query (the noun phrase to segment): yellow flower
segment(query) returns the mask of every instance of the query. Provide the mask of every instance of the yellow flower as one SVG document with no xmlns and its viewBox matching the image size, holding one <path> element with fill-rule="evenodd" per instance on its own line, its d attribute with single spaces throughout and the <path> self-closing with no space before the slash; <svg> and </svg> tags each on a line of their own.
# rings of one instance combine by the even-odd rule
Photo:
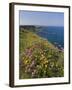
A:
<svg viewBox="0 0 72 90">
<path fill-rule="evenodd" d="M 29 63 L 28 62 L 28 60 L 25 60 L 25 64 Z"/>
<path fill-rule="evenodd" d="M 47 65 L 45 65 L 45 68 L 47 68 Z"/>
<path fill-rule="evenodd" d="M 42 56 L 43 57 L 44 57 L 43 53 Z"/>
<path fill-rule="evenodd" d="M 26 57 L 21 58 L 24 60 L 25 58 Z"/>
</svg>

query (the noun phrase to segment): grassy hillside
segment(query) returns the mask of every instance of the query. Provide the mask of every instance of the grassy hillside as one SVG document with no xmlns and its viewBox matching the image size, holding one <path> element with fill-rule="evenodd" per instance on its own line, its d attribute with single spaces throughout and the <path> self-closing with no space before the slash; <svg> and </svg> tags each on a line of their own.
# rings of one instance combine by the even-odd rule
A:
<svg viewBox="0 0 72 90">
<path fill-rule="evenodd" d="M 64 56 L 62 51 L 61 51 L 53 45 L 48 41 L 45 39 L 38 36 L 38 35 L 31 31 L 26 29 L 20 29 L 19 38 L 20 38 L 19 43 L 20 46 L 19 47 L 20 64 L 19 62 L 20 66 L 20 71 L 19 69 L 20 73 L 19 77 L 20 79 L 31 78 L 40 78 L 55 77 L 63 77 L 64 75 L 64 58 L 63 58 Z"/>
</svg>

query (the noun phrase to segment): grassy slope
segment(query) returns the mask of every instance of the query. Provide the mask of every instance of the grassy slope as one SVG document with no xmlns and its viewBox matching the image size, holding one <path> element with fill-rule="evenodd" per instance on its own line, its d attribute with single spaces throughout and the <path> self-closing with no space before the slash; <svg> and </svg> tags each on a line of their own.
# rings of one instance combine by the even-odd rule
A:
<svg viewBox="0 0 72 90">
<path fill-rule="evenodd" d="M 58 48 L 55 48 L 54 45 L 53 45 L 48 41 L 47 40 L 40 37 L 34 33 L 32 32 L 27 31 L 29 30 L 21 30 L 20 33 L 20 41 L 19 39 L 20 43 L 20 79 L 29 78 L 35 78 L 50 77 L 62 77 L 64 75 L 63 70 L 63 66 L 64 68 L 63 63 L 63 52 L 59 51 Z"/>
<path fill-rule="evenodd" d="M 32 45 L 36 43 L 43 43 L 53 49 L 58 50 L 58 49 L 53 46 L 50 42 L 45 39 L 42 38 L 32 32 L 30 32 L 27 30 L 23 30 L 21 31 L 20 32 L 20 41 L 19 39 L 20 43 L 20 53 L 24 51 L 27 47 Z"/>
</svg>

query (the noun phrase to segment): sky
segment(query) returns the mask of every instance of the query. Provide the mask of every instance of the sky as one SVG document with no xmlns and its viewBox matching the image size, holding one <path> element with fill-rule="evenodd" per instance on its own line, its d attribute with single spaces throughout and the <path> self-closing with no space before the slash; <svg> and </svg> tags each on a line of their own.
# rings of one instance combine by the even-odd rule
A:
<svg viewBox="0 0 72 90">
<path fill-rule="evenodd" d="M 28 11 L 20 10 L 19 13 L 19 22 L 20 20 L 19 24 L 22 25 L 34 25 L 47 26 L 64 26 L 64 13 L 60 12 L 46 12 L 32 11 Z"/>
</svg>

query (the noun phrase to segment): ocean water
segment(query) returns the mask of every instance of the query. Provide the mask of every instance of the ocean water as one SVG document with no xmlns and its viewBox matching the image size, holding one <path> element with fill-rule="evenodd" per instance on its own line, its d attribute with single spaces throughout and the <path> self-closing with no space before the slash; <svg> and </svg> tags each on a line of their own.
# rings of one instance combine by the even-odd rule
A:
<svg viewBox="0 0 72 90">
<path fill-rule="evenodd" d="M 59 27 L 53 26 L 50 26 L 46 27 L 41 27 L 37 33 L 40 37 L 42 37 L 46 39 L 55 45 L 59 48 L 64 48 L 64 27 Z"/>
</svg>

